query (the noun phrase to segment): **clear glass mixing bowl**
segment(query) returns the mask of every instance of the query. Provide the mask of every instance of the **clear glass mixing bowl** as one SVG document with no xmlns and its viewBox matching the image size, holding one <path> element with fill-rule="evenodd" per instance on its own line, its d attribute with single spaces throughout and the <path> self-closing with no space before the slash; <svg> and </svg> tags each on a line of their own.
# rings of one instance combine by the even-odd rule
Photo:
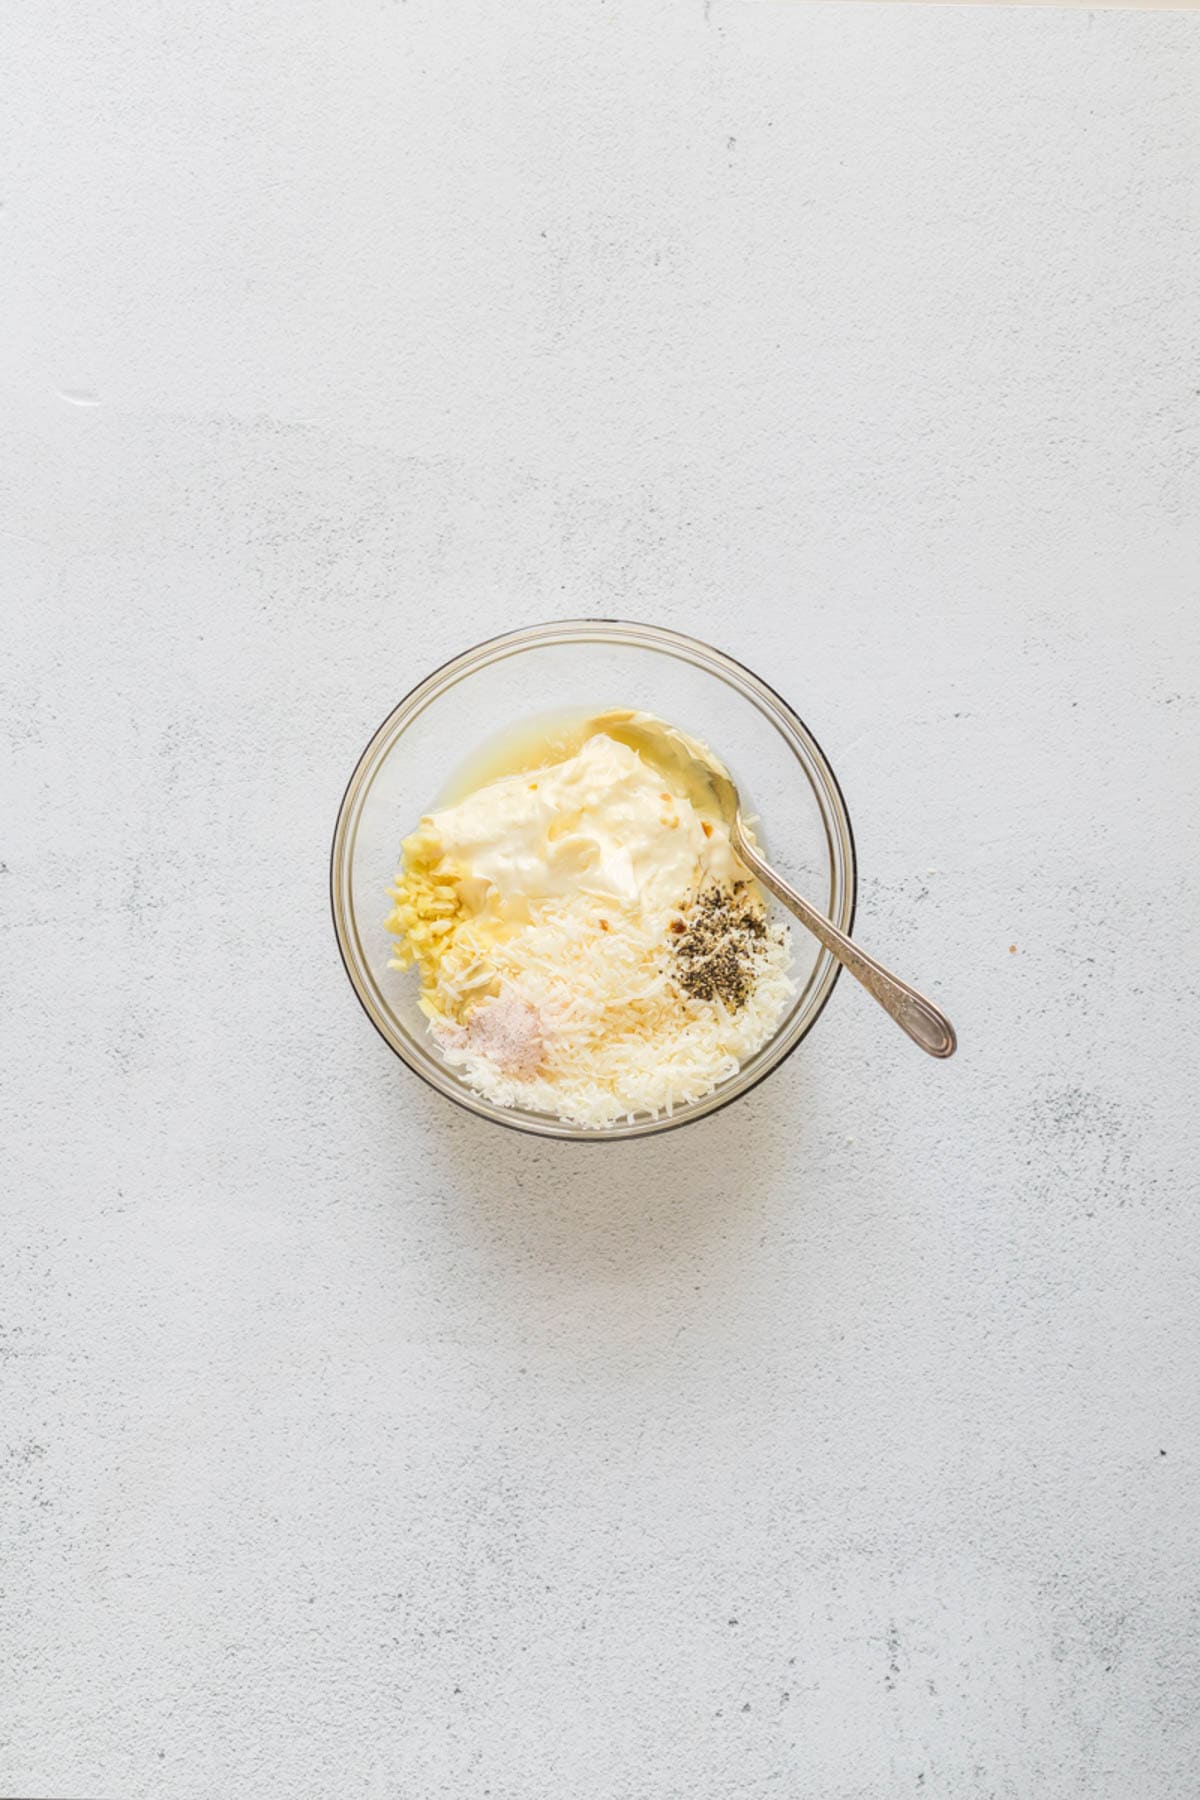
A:
<svg viewBox="0 0 1200 1800">
<path fill-rule="evenodd" d="M 384 927 L 401 840 L 433 805 L 452 771 L 481 745 L 535 715 L 626 708 L 650 711 L 710 745 L 732 772 L 761 841 L 774 864 L 845 932 L 852 930 L 858 884 L 851 823 L 834 772 L 808 728 L 763 679 L 706 643 L 664 628 L 612 620 L 577 620 L 531 626 L 479 644 L 431 673 L 398 704 L 371 739 L 351 777 L 337 818 L 331 858 L 331 900 L 337 940 L 349 978 L 370 1020 L 406 1066 L 446 1097 L 487 1120 L 540 1136 L 587 1141 L 648 1136 L 704 1117 L 747 1092 L 774 1070 L 813 1028 L 833 989 L 840 965 L 796 923 L 793 930 L 795 998 L 769 1042 L 710 1094 L 666 1117 L 637 1119 L 597 1130 L 570 1125 L 550 1115 L 496 1106 L 472 1090 L 434 1047 L 417 1004 L 417 974 L 388 969 L 391 941 Z"/>
</svg>

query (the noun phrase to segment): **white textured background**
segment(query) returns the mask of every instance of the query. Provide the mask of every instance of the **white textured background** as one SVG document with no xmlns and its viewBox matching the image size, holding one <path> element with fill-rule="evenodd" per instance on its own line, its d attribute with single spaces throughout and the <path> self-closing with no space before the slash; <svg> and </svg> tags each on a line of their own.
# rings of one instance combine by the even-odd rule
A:
<svg viewBox="0 0 1200 1800">
<path fill-rule="evenodd" d="M 210 0 L 27 0 L 4 17 L 2 433 L 5 1025 L 0 1792 L 126 1800 L 760 1800 L 1193 1800 L 1200 1789 L 1200 1227 L 1196 1206 L 1199 35 L 1189 16 L 650 0 Z M 862 938 L 945 999 L 964 1046 L 951 1066 L 926 1064 L 847 981 L 806 1047 L 748 1103 L 664 1140 L 602 1149 L 530 1144 L 462 1117 L 410 1079 L 372 1033 L 343 978 L 326 912 L 326 845 L 344 781 L 370 729 L 429 664 L 500 628 L 589 610 L 655 619 L 706 635 L 765 672 L 809 719 L 843 779 L 860 840 Z"/>
</svg>

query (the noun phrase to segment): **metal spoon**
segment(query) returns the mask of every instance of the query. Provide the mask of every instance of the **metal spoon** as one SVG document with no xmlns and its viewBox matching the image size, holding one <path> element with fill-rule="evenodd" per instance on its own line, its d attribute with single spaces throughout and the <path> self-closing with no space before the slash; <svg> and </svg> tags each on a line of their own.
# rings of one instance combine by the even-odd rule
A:
<svg viewBox="0 0 1200 1800">
<path fill-rule="evenodd" d="M 742 817 L 737 787 L 728 771 L 703 745 L 655 716 L 642 712 L 612 711 L 590 720 L 590 728 L 626 743 L 670 779 L 680 781 L 689 797 L 702 808 L 714 809 L 729 827 L 731 845 L 740 862 L 776 897 L 861 984 L 918 1046 L 935 1058 L 949 1058 L 956 1049 L 956 1034 L 943 1013 L 918 991 L 896 977 L 850 939 L 774 871 L 759 852 Z"/>
</svg>

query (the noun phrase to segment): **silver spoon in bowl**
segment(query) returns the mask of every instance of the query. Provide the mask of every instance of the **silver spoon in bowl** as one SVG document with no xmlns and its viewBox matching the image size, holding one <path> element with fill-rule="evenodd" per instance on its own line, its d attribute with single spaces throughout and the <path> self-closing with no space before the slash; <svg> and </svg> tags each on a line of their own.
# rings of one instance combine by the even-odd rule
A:
<svg viewBox="0 0 1200 1800">
<path fill-rule="evenodd" d="M 691 799 L 714 808 L 729 828 L 731 845 L 738 859 L 817 939 L 848 970 L 919 1047 L 939 1060 L 950 1057 L 956 1049 L 956 1035 L 948 1019 L 930 1000 L 892 974 L 857 945 L 770 867 L 756 847 L 742 818 L 738 789 L 728 771 L 703 745 L 653 715 L 644 712 L 610 711 L 591 719 L 589 728 L 617 739 L 642 755 L 668 779 L 678 779 Z"/>
</svg>

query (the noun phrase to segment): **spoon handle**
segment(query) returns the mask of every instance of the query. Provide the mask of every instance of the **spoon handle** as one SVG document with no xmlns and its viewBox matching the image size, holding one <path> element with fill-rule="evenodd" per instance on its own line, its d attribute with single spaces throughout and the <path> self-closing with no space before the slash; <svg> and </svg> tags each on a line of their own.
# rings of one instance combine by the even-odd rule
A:
<svg viewBox="0 0 1200 1800">
<path fill-rule="evenodd" d="M 915 989 L 897 978 L 857 945 L 786 882 L 747 840 L 739 816 L 733 829 L 733 848 L 741 861 L 773 895 L 797 917 L 835 958 L 852 974 L 916 1044 L 933 1057 L 944 1059 L 952 1056 L 957 1046 L 954 1029 L 941 1011 Z"/>
</svg>

